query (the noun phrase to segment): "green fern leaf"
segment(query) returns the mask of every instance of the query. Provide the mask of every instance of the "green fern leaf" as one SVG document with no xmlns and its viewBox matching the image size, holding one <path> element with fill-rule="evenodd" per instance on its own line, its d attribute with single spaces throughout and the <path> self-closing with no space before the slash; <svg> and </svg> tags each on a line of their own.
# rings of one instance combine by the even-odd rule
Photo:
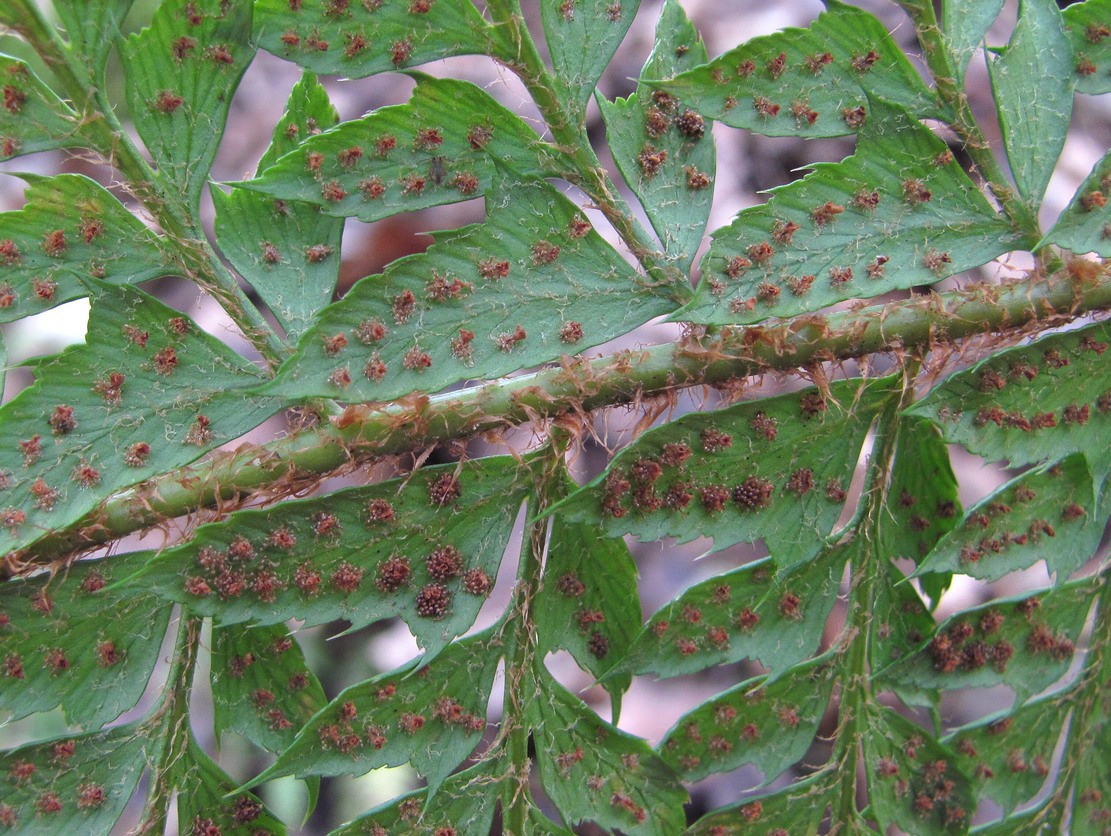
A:
<svg viewBox="0 0 1111 836">
<path fill-rule="evenodd" d="M 1020 244 L 1006 220 L 998 215 L 956 162 L 944 143 L 906 112 L 879 100 L 870 102 L 871 116 L 860 134 L 855 154 L 838 163 L 820 163 L 803 179 L 773 190 L 767 203 L 741 212 L 732 224 L 713 233 L 713 244 L 702 260 L 703 277 L 693 299 L 672 318 L 711 324 L 747 323 L 817 310 L 846 299 L 871 297 L 894 290 L 934 283 L 945 277 L 981 265 Z"/>
<path fill-rule="evenodd" d="M 246 394 L 246 389 L 259 384 L 258 372 L 238 354 L 201 330 L 186 317 L 137 290 L 88 280 L 94 294 L 88 343 L 67 349 L 61 356 L 37 363 L 36 383 L 0 409 L 0 470 L 4 475 L 0 501 L 3 529 L 0 533 L 0 550 L 17 549 L 77 520 L 116 491 L 195 460 L 209 449 L 247 433 L 278 409 L 275 400 Z"/>
<path fill-rule="evenodd" d="M 391 480 L 370 487 L 345 490 L 320 498 L 284 503 L 271 510 L 240 511 L 221 522 L 202 527 L 188 544 L 164 551 L 150 562 L 141 575 L 151 590 L 221 623 L 277 624 L 296 617 L 313 626 L 343 617 L 354 629 L 393 616 L 403 617 L 421 645 L 433 655 L 471 625 L 491 589 L 525 491 L 514 459 L 499 455 L 457 465 L 425 468 L 403 480 Z"/>
<path fill-rule="evenodd" d="M 112 284 L 134 284 L 175 272 L 171 256 L 163 250 L 156 235 L 120 203 L 118 199 L 94 181 L 81 175 L 65 174 L 49 177 L 26 174 L 20 176 L 29 183 L 24 208 L 0 214 L 0 321 L 10 321 L 43 312 L 55 306 L 96 292 L 89 279 L 99 279 Z"/>
<path fill-rule="evenodd" d="M 145 689 L 157 663 L 171 609 L 140 587 L 121 585 L 105 588 L 133 573 L 150 555 L 139 552 L 103 560 L 79 562 L 57 576 L 8 581 L 0 586 L 0 658 L 4 667 L 0 682 L 0 707 L 11 721 L 61 706 L 69 724 L 90 730 L 106 724 L 136 704 Z"/>
<path fill-rule="evenodd" d="M 698 113 L 678 107 L 674 100 L 656 93 L 642 82 L 628 99 L 610 102 L 599 94 L 597 100 L 606 124 L 608 144 L 620 171 L 646 212 L 666 252 L 684 272 L 688 271 L 703 237 L 710 210 L 716 163 L 711 127 Z M 657 27 L 655 47 L 642 72 L 642 77 L 664 77 L 706 61 L 706 50 L 679 3 L 669 0 L 664 5 Z"/>
<path fill-rule="evenodd" d="M 826 0 L 827 10 L 807 29 L 789 28 L 772 35 L 756 37 L 705 65 L 683 73 L 671 80 L 650 82 L 711 119 L 768 136 L 826 137 L 843 135 L 883 120 L 886 115 L 874 113 L 874 97 L 906 109 L 921 119 L 941 116 L 934 97 L 878 19 L 864 10 L 832 0 Z"/>
</svg>

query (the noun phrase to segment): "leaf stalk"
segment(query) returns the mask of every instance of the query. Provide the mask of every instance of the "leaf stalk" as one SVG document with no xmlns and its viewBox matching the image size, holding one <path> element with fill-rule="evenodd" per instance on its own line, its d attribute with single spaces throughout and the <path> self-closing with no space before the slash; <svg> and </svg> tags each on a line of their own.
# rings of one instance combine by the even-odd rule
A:
<svg viewBox="0 0 1111 836">
<path fill-rule="evenodd" d="M 897 0 L 898 4 L 911 18 L 938 96 L 951 115 L 949 125 L 960 139 L 963 147 L 991 193 L 1010 220 L 1015 230 L 1023 236 L 1027 247 L 1032 250 L 1042 236 L 1037 217 L 1032 207 L 1020 198 L 1004 173 L 971 110 L 967 96 L 958 85 L 951 53 L 942 34 L 933 3 L 919 0 Z"/>
<path fill-rule="evenodd" d="M 261 446 L 249 445 L 159 477 L 116 495 L 73 526 L 47 535 L 20 554 L 6 556 L 8 575 L 77 550 L 94 548 L 122 536 L 208 506 L 233 504 L 250 496 L 279 498 L 316 483 L 321 475 L 391 455 L 512 427 L 532 420 L 638 402 L 694 386 L 734 383 L 744 377 L 890 352 L 900 355 L 910 348 L 949 350 L 954 341 L 978 334 L 1018 334 L 1025 326 L 1057 325 L 1095 311 L 1111 309 L 1111 273 L 1103 266 L 1085 261 L 1047 277 L 1034 275 L 1005 284 L 975 286 L 943 294 L 931 294 L 859 309 L 739 329 L 724 329 L 709 340 L 690 339 L 595 358 L 564 357 L 558 366 L 449 393 L 413 397 L 398 403 L 349 406 L 341 417 Z"/>
</svg>

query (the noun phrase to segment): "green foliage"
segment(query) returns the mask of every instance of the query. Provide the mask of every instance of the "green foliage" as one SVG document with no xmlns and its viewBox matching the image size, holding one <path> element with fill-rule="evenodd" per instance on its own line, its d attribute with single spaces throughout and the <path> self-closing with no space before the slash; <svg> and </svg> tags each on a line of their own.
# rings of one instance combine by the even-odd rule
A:
<svg viewBox="0 0 1111 836">
<path fill-rule="evenodd" d="M 987 262 L 1018 244 L 1009 228 L 956 163 L 942 141 L 902 110 L 876 99 L 861 131 L 855 155 L 838 163 L 817 165 L 813 174 L 776 190 L 766 203 L 741 212 L 731 225 L 714 233 L 713 244 L 703 261 L 705 277 L 691 303 L 674 318 L 716 324 L 748 323 L 820 309 L 839 301 L 927 284 Z"/>
<path fill-rule="evenodd" d="M 927 69 L 921 74 L 877 16 L 833 0 L 811 25 L 754 38 L 712 59 L 679 3 L 544 0 L 529 18 L 510 0 L 164 0 L 133 35 L 130 0 L 54 0 L 56 31 L 33 0 L 8 0 L 0 16 L 18 58 L 0 55 L 0 160 L 68 148 L 99 159 L 137 208 L 84 174 L 24 174 L 26 205 L 0 215 L 0 320 L 11 323 L 85 297 L 92 311 L 85 342 L 28 364 L 33 381 L 0 408 L 0 710 L 11 725 L 0 760 L 0 828 L 13 832 L 165 832 L 175 814 L 180 833 L 283 833 L 296 826 L 263 805 L 272 778 L 305 780 L 311 827 L 346 834 L 554 834 L 584 827 L 640 835 L 833 832 L 996 833 L 1103 833 L 1111 813 L 1111 597 L 1104 535 L 1111 508 L 1111 343 L 1110 157 L 1104 154 L 1058 218 L 1038 223 L 1078 94 L 1108 92 L 1111 3 L 1024 0 L 1007 41 L 984 50 L 1003 143 L 991 149 L 972 114 L 966 82 L 1002 2 L 901 3 Z M 854 152 L 824 163 L 708 231 L 718 177 L 715 123 L 772 137 L 852 137 Z M 218 186 L 211 175 L 239 83 L 259 48 L 303 68 L 252 177 Z M 482 221 L 432 234 L 432 246 L 361 279 L 336 302 L 346 218 L 369 222 L 482 197 Z M 425 783 L 345 822 L 318 822 L 324 778 L 408 765 Z M 643 675 L 714 684 L 653 741 L 627 731 L 627 690 Z M 416 83 L 410 100 L 343 122 L 316 73 L 358 78 L 400 70 Z M 462 54 L 491 59 L 521 82 L 541 116 L 530 123 L 474 83 L 416 72 L 419 65 Z M 411 633 L 422 654 L 363 672 L 305 638 L 318 627 L 358 645 L 388 620 Z M 637 581 L 641 542 L 696 543 L 712 561 L 694 577 L 671 550 L 669 601 L 646 615 Z M 211 294 L 253 351 L 143 291 L 136 285 L 169 275 L 191 280 Z M 609 101 L 598 86 L 638 15 L 658 15 L 652 47 L 626 97 Z M 596 413 L 629 403 L 642 411 L 632 440 L 590 471 Z M 1013 471 L 978 494 L 951 457 L 956 447 Z M 947 595 L 975 581 L 1011 581 L 1031 566 L 1052 576 L 1047 589 L 982 587 L 974 607 Z M 999 286 L 968 274 L 1010 252 L 1025 251 L 1035 268 Z M 673 344 L 630 350 L 628 336 L 653 318 L 677 324 Z M 609 719 L 565 677 L 561 654 L 607 693 Z M 725 804 L 701 815 L 684 806 L 707 778 L 731 789 Z M 989 688 L 984 716 L 957 716 L 953 696 Z M 667 413 L 705 383 L 725 392 L 686 414 Z M 749 398 L 744 378 L 771 372 L 798 377 Z M 623 189 L 599 162 L 592 97 Z M 121 124 L 111 93 L 117 57 L 131 125 Z M 236 763 L 228 733 L 270 761 Z M 158 549 L 125 538 L 151 527 L 170 535 Z M 202 223 L 206 192 L 215 208 L 213 241 Z M 623 337 L 624 347 L 593 358 L 585 352 Z"/>
</svg>

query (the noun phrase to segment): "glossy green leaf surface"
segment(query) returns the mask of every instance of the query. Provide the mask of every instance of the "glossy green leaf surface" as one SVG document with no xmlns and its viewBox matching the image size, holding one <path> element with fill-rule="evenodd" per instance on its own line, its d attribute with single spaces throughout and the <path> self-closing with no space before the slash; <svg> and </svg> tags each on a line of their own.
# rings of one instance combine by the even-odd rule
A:
<svg viewBox="0 0 1111 836">
<path fill-rule="evenodd" d="M 112 720 L 138 702 L 157 663 L 171 608 L 137 587 L 105 589 L 107 585 L 123 579 L 139 568 L 150 554 L 143 552 L 78 563 L 54 578 L 39 577 L 0 584 L 0 652 L 3 668 L 0 678 L 0 708 L 12 720 L 61 706 L 70 724 L 92 729 Z M 112 619 L 103 618 L 106 611 L 112 612 Z"/>
<path fill-rule="evenodd" d="M 999 352 L 968 369 L 953 375 L 907 412 L 936 422 L 947 442 L 962 444 L 972 452 L 991 460 L 1006 459 L 1014 465 L 1060 460 L 1074 452 L 1085 453 L 1098 480 L 1111 466 L 1104 454 L 1111 434 L 1111 366 L 1104 354 L 1111 341 L 1111 326 L 1102 323 L 1040 339 L 1029 345 Z"/>
<path fill-rule="evenodd" d="M 418 83 L 408 104 L 381 108 L 310 139 L 269 166 L 259 177 L 236 185 L 283 200 L 308 202 L 321 207 L 326 214 L 369 222 L 402 212 L 479 197 L 512 176 L 543 177 L 551 167 L 554 153 L 523 120 L 510 112 L 475 85 L 463 81 L 417 76 Z"/>
<path fill-rule="evenodd" d="M 539 673 L 545 695 L 528 700 L 527 707 L 537 751 L 546 754 L 537 761 L 545 793 L 569 826 L 588 820 L 633 836 L 652 834 L 664 836 L 678 832 L 685 822 L 683 810 L 686 794 L 667 765 L 643 740 L 620 731 L 599 718 L 580 701 L 544 673 Z M 604 747 L 597 744 L 604 738 Z"/>
<path fill-rule="evenodd" d="M 1010 167 L 1020 193 L 1035 206 L 1039 204 L 1064 144 L 1072 110 L 1073 57 L 1061 14 L 1054 0 L 1020 0 L 1018 21 L 1009 43 L 1002 54 L 989 63 L 990 76 Z"/>
<path fill-rule="evenodd" d="M 702 260 L 703 276 L 695 296 L 674 318 L 710 324 L 752 323 L 771 317 L 786 317 L 823 308 L 845 299 L 871 297 L 893 290 L 928 284 L 992 260 L 1018 243 L 1006 220 L 997 215 L 939 138 L 905 112 L 878 100 L 870 101 L 871 116 L 861 131 L 855 154 L 838 163 L 819 163 L 806 178 L 772 190 L 767 203 L 742 211 L 730 225 L 714 232 L 712 246 Z"/>
<path fill-rule="evenodd" d="M 354 400 L 388 401 L 414 391 L 435 392 L 458 381 L 498 377 L 520 368 L 548 362 L 619 336 L 647 319 L 674 310 L 674 302 L 651 295 L 634 269 L 594 231 L 577 208 L 548 184 L 539 182 L 489 196 L 486 222 L 436 236 L 436 242 L 427 252 L 397 261 L 381 275 L 364 278 L 343 300 L 328 308 L 301 341 L 296 354 L 282 366 L 275 381 L 264 390 L 292 399 L 318 395 Z"/>
<path fill-rule="evenodd" d="M 826 137 L 844 135 L 886 118 L 873 112 L 870 96 L 893 103 L 921 118 L 939 115 L 932 94 L 878 19 L 867 11 L 832 0 L 827 0 L 825 10 L 808 29 L 789 28 L 775 34 L 754 38 L 705 65 L 653 84 L 705 116 L 735 127 L 771 136 Z"/>
<path fill-rule="evenodd" d="M 214 706 L 214 729 L 217 740 L 223 732 L 236 732 L 265 750 L 275 753 L 283 752 L 293 741 L 299 731 L 327 702 L 323 689 L 315 674 L 309 668 L 300 646 L 284 625 L 254 627 L 229 625 L 212 630 L 211 678 Z"/>
<path fill-rule="evenodd" d="M 136 723 L 74 737 L 56 739 L 7 751 L 0 755 L 0 771 L 3 775 L 4 792 L 0 798 L 0 819 L 6 826 L 5 833 L 38 836 L 47 831 L 57 833 L 109 834 L 124 810 L 142 774 L 158 755 L 161 741 Z"/>
<path fill-rule="evenodd" d="M 0 323 L 43 312 L 67 301 L 96 293 L 96 286 L 88 281 L 96 278 L 112 284 L 133 284 L 174 272 L 169 256 L 161 248 L 157 237 L 113 195 L 91 179 L 74 173 L 54 176 L 21 175 L 29 184 L 22 209 L 0 213 Z"/>
<path fill-rule="evenodd" d="M 266 302 L 291 342 L 295 342 L 314 321 L 317 313 L 331 302 L 340 268 L 339 252 L 344 224 L 343 220 L 325 215 L 316 205 L 274 199 L 245 189 L 233 188 L 229 194 L 214 188 L 211 193 L 216 209 L 215 232 L 221 251 Z M 333 126 L 340 120 L 323 87 L 308 73 L 292 90 L 286 112 L 276 126 L 271 143 L 258 165 L 260 172 L 300 145 L 300 141 Z"/>
<path fill-rule="evenodd" d="M 986 580 L 994 580 L 1043 560 L 1058 584 L 1065 581 L 1093 555 L 1101 540 L 1111 507 L 1106 489 L 1101 500 L 1093 483 L 1087 460 L 1082 455 L 1074 455 L 1053 466 L 1034 469 L 1012 480 L 970 509 L 962 523 L 945 537 L 920 565 L 919 574 L 937 570 L 955 572 Z"/>
<path fill-rule="evenodd" d="M 526 487 L 512 457 L 497 456 L 455 465 L 425 468 L 407 478 L 338 492 L 322 498 L 288 502 L 269 510 L 240 511 L 223 522 L 203 526 L 189 543 L 163 552 L 149 563 L 142 576 L 153 591 L 221 623 L 277 624 L 296 617 L 311 626 L 345 618 L 353 629 L 397 615 L 404 619 L 422 646 L 434 653 L 470 626 L 491 589 Z"/>
<path fill-rule="evenodd" d="M 835 601 L 845 565 L 846 549 L 837 549 L 823 554 L 809 563 L 777 577 L 774 564 L 767 560 L 753 563 L 692 586 L 652 616 L 626 656 L 608 675 L 624 672 L 653 673 L 665 678 L 690 673 L 712 666 L 750 658 L 759 660 L 770 672 L 772 681 L 795 665 L 811 656 L 818 648 L 827 619 Z"/>
<path fill-rule="evenodd" d="M 0 161 L 35 152 L 78 146 L 83 142 L 76 135 L 78 128 L 78 115 L 64 102 L 23 62 L 11 56 L 0 54 L 0 71 L 3 82 L 0 86 L 4 104 L 0 111 Z"/>
<path fill-rule="evenodd" d="M 255 0 L 254 39 L 263 49 L 318 73 L 355 78 L 406 68 L 451 56 L 486 52 L 491 31 L 469 0 L 368 0 L 364 2 L 310 2 L 293 4 L 286 0 Z"/>
<path fill-rule="evenodd" d="M 116 491 L 195 460 L 209 449 L 245 434 L 278 409 L 274 399 L 246 394 L 260 380 L 257 370 L 241 356 L 201 330 L 187 317 L 134 288 L 95 283 L 88 342 L 35 365 L 36 383 L 0 408 L 0 471 L 4 476 L 0 493 L 0 549 L 9 550 L 31 543 L 52 529 L 75 521 Z"/>
<path fill-rule="evenodd" d="M 879 385 L 861 388 L 860 380 L 831 384 L 827 395 L 815 389 L 735 405 L 722 410 L 684 415 L 663 427 L 646 432 L 615 456 L 605 473 L 554 507 L 569 520 L 598 523 L 611 537 L 630 533 L 645 541 L 675 536 L 681 543 L 702 536 L 714 538 L 714 550 L 763 538 L 781 573 L 815 557 L 840 514 L 862 442 L 882 397 Z"/>
<path fill-rule="evenodd" d="M 158 7 L 150 26 L 125 40 L 120 52 L 125 74 L 127 99 L 133 121 L 163 180 L 181 195 L 189 212 L 197 213 L 200 195 L 221 139 L 236 85 L 254 56 L 255 48 L 251 40 L 252 0 L 168 0 Z"/>
<path fill-rule="evenodd" d="M 688 271 L 703 237 L 711 206 L 716 160 L 711 125 L 696 112 L 679 106 L 672 98 L 662 94 L 653 95 L 652 88 L 641 82 L 631 97 L 610 102 L 600 95 L 597 100 L 605 122 L 609 147 L 623 176 L 642 204 L 665 251 L 684 272 Z M 677 0 L 669 0 L 664 4 L 657 27 L 654 49 L 641 73 L 643 78 L 666 77 L 707 61 L 706 49 Z"/>
<path fill-rule="evenodd" d="M 1111 92 L 1111 15 L 1111 0 L 1086 0 L 1086 2 L 1071 4 L 1062 14 L 1073 55 L 1073 75 L 1077 92 L 1088 94 L 1097 94 Z"/>
<path fill-rule="evenodd" d="M 761 770 L 765 786 L 803 757 L 813 742 L 819 724 L 827 708 L 835 680 L 835 666 L 828 657 L 798 667 L 769 685 L 763 677 L 744 682 L 704 702 L 678 720 L 658 746 L 662 756 L 685 781 L 694 782 L 716 772 L 728 772 L 748 762 Z"/>
<path fill-rule="evenodd" d="M 1081 185 L 1066 208 L 1046 235 L 1044 241 L 1053 243 L 1079 254 L 1092 252 L 1104 257 L 1111 256 L 1111 156 L 1109 151 L 1096 165 Z"/>
</svg>

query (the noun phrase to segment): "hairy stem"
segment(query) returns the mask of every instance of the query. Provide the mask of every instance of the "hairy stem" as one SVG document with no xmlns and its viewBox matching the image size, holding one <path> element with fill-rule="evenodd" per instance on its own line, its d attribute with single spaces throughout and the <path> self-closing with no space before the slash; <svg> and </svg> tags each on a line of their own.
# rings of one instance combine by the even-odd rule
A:
<svg viewBox="0 0 1111 836">
<path fill-rule="evenodd" d="M 562 434 L 556 432 L 548 448 L 530 463 L 538 488 L 535 495 L 535 507 L 529 507 L 531 522 L 527 527 L 520 554 L 514 602 L 506 623 L 510 630 L 505 656 L 506 664 L 502 734 L 514 778 L 513 786 L 507 793 L 503 815 L 504 832 L 510 836 L 525 836 L 527 832 L 527 816 L 530 805 L 528 790 L 531 761 L 529 754 L 530 729 L 526 717 L 527 705 L 537 690 L 534 667 L 537 663 L 535 649 L 536 643 L 533 605 L 539 590 L 549 525 L 548 519 L 535 521 L 558 497 L 558 486 L 562 484 L 563 451 Z"/>
<path fill-rule="evenodd" d="M 980 285 L 944 294 L 933 294 L 834 314 L 809 316 L 742 329 L 726 329 L 705 341 L 689 339 L 590 359 L 565 357 L 558 367 L 429 397 L 419 395 L 394 404 L 350 406 L 339 418 L 262 446 L 249 445 L 157 478 L 115 496 L 74 526 L 48 535 L 19 555 L 9 556 L 9 573 L 23 561 L 40 563 L 79 549 L 89 548 L 216 503 L 226 504 L 255 493 L 283 496 L 316 483 L 320 475 L 381 457 L 562 415 L 582 415 L 596 409 L 631 403 L 698 385 L 733 384 L 748 376 L 912 348 L 949 350 L 953 341 L 978 334 L 1016 332 L 1029 325 L 1041 328 L 1098 310 L 1111 309 L 1111 273 L 1085 261 L 1096 273 L 1062 271 L 1049 277 L 1034 276 L 1003 285 Z"/>
<path fill-rule="evenodd" d="M 1016 230 L 1024 236 L 1025 244 L 1031 250 L 1042 237 L 1036 214 L 1030 206 L 1019 198 L 1009 182 L 973 115 L 967 96 L 958 85 L 951 54 L 943 38 L 933 3 L 920 0 L 897 0 L 914 22 L 918 39 L 941 101 L 952 113 L 949 125 L 961 140 L 964 148 L 989 189 L 1007 215 Z"/>
<path fill-rule="evenodd" d="M 857 785 L 860 748 L 865 732 L 865 710 L 873 697 L 869 664 L 872 616 L 875 603 L 875 582 L 880 572 L 880 561 L 888 559 L 879 551 L 879 529 L 882 524 L 899 428 L 898 415 L 908 404 L 913 388 L 912 380 L 908 377 L 901 392 L 892 396 L 878 419 L 870 467 L 861 503 L 865 508 L 862 526 L 857 529 L 857 556 L 851 566 L 852 584 L 846 628 L 850 646 L 845 657 L 836 760 L 840 765 L 841 782 L 838 821 L 849 822 L 857 817 Z"/>
<path fill-rule="evenodd" d="M 165 829 L 171 801 L 174 796 L 176 767 L 185 755 L 189 740 L 189 699 L 193 674 L 197 658 L 202 619 L 183 616 L 180 623 L 170 670 L 162 703 L 144 724 L 150 737 L 161 740 L 162 749 L 151 776 L 151 786 L 141 821 L 134 832 L 140 834 L 162 834 Z"/>
<path fill-rule="evenodd" d="M 128 188 L 157 222 L 170 246 L 172 260 L 185 276 L 194 281 L 218 301 L 252 345 L 272 368 L 276 369 L 286 353 L 282 341 L 247 297 L 236 279 L 222 264 L 201 230 L 191 210 L 143 157 L 118 120 L 104 90 L 95 79 L 90 78 L 85 67 L 73 59 L 56 31 L 43 20 L 38 10 L 30 0 L 15 0 L 15 27 L 56 75 L 62 93 L 76 106 L 84 102 L 80 134 L 117 169 Z"/>
</svg>

